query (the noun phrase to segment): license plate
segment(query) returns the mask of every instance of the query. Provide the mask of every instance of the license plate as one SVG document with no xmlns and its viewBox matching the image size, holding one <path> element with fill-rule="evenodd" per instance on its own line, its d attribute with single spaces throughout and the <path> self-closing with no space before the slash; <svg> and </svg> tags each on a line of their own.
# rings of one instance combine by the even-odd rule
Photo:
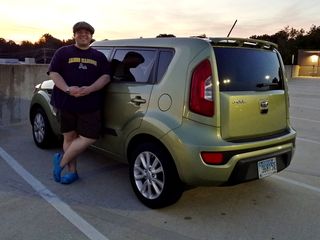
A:
<svg viewBox="0 0 320 240">
<path fill-rule="evenodd" d="M 277 165 L 276 158 L 269 158 L 271 159 L 267 159 L 260 161 L 257 163 L 258 171 L 259 178 L 263 178 L 272 175 L 272 174 L 277 172 Z"/>
</svg>

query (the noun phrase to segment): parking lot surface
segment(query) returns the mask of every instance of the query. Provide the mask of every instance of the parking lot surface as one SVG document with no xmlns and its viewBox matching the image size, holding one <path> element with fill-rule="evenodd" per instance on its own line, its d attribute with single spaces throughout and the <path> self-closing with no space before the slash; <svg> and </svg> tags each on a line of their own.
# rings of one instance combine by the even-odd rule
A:
<svg viewBox="0 0 320 240">
<path fill-rule="evenodd" d="M 291 122 L 298 134 L 295 154 L 290 166 L 282 172 L 267 178 L 230 187 L 202 187 L 187 189 L 177 203 L 169 207 L 157 210 L 148 209 L 137 200 L 130 186 L 128 175 L 128 166 L 106 158 L 103 154 L 90 149 L 80 156 L 79 163 L 80 180 L 69 186 L 64 186 L 53 181 L 51 160 L 54 153 L 61 150 L 57 148 L 42 150 L 37 148 L 33 141 L 29 122 L 13 125 L 0 127 L 0 204 L 1 218 L 0 225 L 1 239 L 162 239 L 222 239 L 226 240 L 230 239 L 319 239 L 320 233 L 320 88 L 320 80 L 308 80 L 293 80 L 289 82 Z"/>
</svg>

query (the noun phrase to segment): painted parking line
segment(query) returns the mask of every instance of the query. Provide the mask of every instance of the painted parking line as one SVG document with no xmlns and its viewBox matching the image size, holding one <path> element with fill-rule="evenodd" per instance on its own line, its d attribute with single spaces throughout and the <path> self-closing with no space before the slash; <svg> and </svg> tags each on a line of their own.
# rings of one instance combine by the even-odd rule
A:
<svg viewBox="0 0 320 240">
<path fill-rule="evenodd" d="M 291 104 L 290 103 L 290 107 L 296 107 L 309 109 L 314 110 L 319 110 L 320 112 L 320 108 L 308 106 L 303 105 Z"/>
<path fill-rule="evenodd" d="M 320 123 L 320 121 L 316 120 L 309 119 L 296 117 L 290 117 L 290 119 L 302 120 L 305 121 L 317 123 Z"/>
<path fill-rule="evenodd" d="M 272 175 L 271 177 L 276 179 L 279 180 L 295 185 L 315 192 L 320 193 L 320 188 L 316 187 L 300 182 L 286 178 L 282 177 L 278 175 Z M 320 142 L 318 141 L 308 139 L 299 137 L 295 138 L 300 141 L 303 141 L 311 143 L 320 145 Z"/>
<path fill-rule="evenodd" d="M 311 143 L 320 145 L 320 142 L 315 140 L 308 139 L 299 137 L 295 138 L 300 141 L 308 142 Z"/>
<path fill-rule="evenodd" d="M 61 200 L 58 196 L 53 193 L 48 189 L 37 179 L 32 175 L 21 165 L 11 156 L 4 150 L 0 146 L 0 157 L 19 175 L 36 191 L 37 195 L 38 194 L 51 205 L 72 224 L 76 227 L 91 240 L 108 240 L 108 238 L 102 234 L 74 211 L 71 208 L 71 207 Z"/>
<path fill-rule="evenodd" d="M 280 175 L 272 175 L 271 177 L 276 179 L 279 180 L 295 185 L 312 191 L 315 192 L 320 193 L 320 188 L 316 187 L 300 182 L 294 180 L 279 176 Z"/>
</svg>

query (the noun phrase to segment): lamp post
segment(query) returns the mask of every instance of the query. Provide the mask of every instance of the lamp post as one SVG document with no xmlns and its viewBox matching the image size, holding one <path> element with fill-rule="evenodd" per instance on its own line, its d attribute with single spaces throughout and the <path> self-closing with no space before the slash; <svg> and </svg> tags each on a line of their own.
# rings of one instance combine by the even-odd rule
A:
<svg viewBox="0 0 320 240">
<path fill-rule="evenodd" d="M 319 51 L 318 53 L 317 57 L 318 55 L 317 68 L 317 73 L 318 73 L 319 65 Z M 317 75 L 318 75 L 318 74 L 317 74 Z"/>
<path fill-rule="evenodd" d="M 317 63 L 318 65 L 319 56 L 317 55 L 312 55 L 311 57 L 311 61 L 313 64 L 313 76 L 317 75 L 317 70 L 315 70 L 315 64 Z"/>
<path fill-rule="evenodd" d="M 292 54 L 292 56 L 291 61 L 292 59 L 291 64 L 292 62 L 291 69 L 291 80 L 293 78 L 294 64 L 294 54 Z"/>
</svg>

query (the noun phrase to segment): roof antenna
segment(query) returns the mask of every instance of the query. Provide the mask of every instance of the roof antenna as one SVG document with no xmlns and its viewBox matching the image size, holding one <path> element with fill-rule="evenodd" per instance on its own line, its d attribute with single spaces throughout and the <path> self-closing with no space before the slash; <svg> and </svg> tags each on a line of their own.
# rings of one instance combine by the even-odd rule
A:
<svg viewBox="0 0 320 240">
<path fill-rule="evenodd" d="M 228 37 L 229 37 L 231 33 L 237 22 L 237 20 L 235 20 L 235 21 L 227 36 Z"/>
</svg>

